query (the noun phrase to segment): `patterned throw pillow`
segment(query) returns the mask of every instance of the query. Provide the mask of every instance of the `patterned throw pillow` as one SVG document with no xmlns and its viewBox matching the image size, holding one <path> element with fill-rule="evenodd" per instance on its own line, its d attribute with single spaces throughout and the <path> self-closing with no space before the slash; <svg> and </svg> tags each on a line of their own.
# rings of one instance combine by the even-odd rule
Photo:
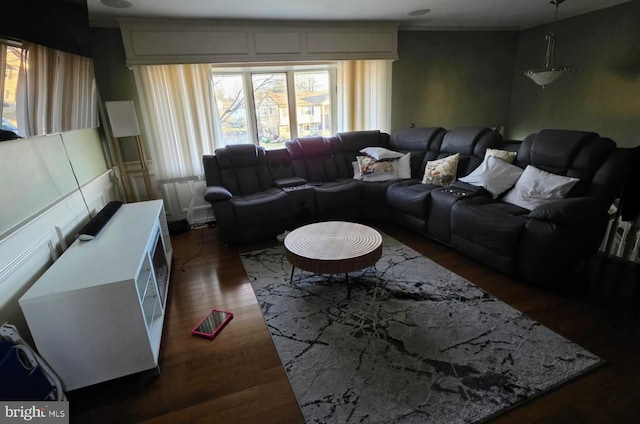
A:
<svg viewBox="0 0 640 424">
<path fill-rule="evenodd" d="M 459 155 L 457 152 L 456 154 L 437 160 L 427 162 L 422 182 L 424 184 L 428 184 L 440 186 L 446 186 L 455 181 L 456 177 L 457 168 L 459 160 Z"/>
<path fill-rule="evenodd" d="M 370 157 L 356 157 L 360 160 L 352 162 L 354 174 L 353 178 L 359 180 L 368 182 L 379 181 L 387 181 L 397 179 L 407 179 L 411 178 L 411 153 L 407 153 L 397 159 L 387 160 L 383 161 L 389 165 L 380 164 L 380 160 L 375 164 L 372 163 Z M 374 170 L 372 173 L 363 173 L 359 161 L 363 164 L 366 171 Z M 385 172 L 374 172 L 377 170 L 382 170 Z M 387 172 L 390 168 L 392 172 Z"/>
<path fill-rule="evenodd" d="M 357 156 L 357 160 L 360 168 L 361 175 L 380 174 L 391 174 L 395 175 L 394 167 L 392 161 L 378 161 L 371 157 L 367 156 Z"/>
</svg>

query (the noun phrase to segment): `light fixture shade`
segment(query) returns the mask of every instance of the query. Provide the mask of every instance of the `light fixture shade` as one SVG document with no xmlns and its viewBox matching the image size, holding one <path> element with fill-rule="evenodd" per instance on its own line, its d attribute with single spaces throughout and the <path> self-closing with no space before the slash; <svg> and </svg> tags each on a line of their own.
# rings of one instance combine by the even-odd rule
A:
<svg viewBox="0 0 640 424">
<path fill-rule="evenodd" d="M 565 73 L 567 71 L 573 69 L 570 67 L 559 66 L 555 61 L 555 47 L 556 35 L 555 28 L 557 20 L 559 3 L 560 4 L 566 0 L 552 0 L 550 3 L 555 5 L 555 14 L 553 22 L 553 26 L 551 32 L 545 37 L 547 41 L 547 47 L 544 61 L 543 68 L 539 69 L 534 69 L 526 71 L 524 75 L 529 78 L 535 83 L 543 88 L 552 83 Z"/>
<path fill-rule="evenodd" d="M 136 136 L 141 134 L 133 101 L 129 100 L 130 101 L 111 101 L 105 102 L 112 132 L 112 136 L 116 138 L 132 136 Z"/>
<path fill-rule="evenodd" d="M 525 75 L 538 85 L 544 88 L 547 85 L 551 84 L 561 76 L 568 68 L 560 68 L 562 69 L 542 70 L 531 70 L 526 72 Z"/>
</svg>

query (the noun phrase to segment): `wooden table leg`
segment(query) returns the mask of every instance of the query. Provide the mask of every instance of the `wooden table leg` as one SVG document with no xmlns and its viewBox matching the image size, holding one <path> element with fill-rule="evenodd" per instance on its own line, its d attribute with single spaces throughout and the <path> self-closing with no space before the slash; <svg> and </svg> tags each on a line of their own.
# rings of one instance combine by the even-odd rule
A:
<svg viewBox="0 0 640 424">
<path fill-rule="evenodd" d="M 292 268 L 290 276 L 290 283 L 291 285 L 292 281 L 295 269 L 295 266 L 292 266 Z"/>
</svg>

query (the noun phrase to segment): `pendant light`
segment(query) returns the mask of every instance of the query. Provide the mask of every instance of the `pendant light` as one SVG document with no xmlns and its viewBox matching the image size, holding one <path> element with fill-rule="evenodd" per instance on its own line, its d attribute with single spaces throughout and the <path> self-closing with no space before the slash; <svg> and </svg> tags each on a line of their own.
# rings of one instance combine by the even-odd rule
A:
<svg viewBox="0 0 640 424">
<path fill-rule="evenodd" d="M 572 69 L 571 67 L 564 67 L 557 64 L 555 60 L 555 48 L 556 34 L 555 30 L 558 13 L 558 6 L 566 0 L 551 0 L 550 3 L 555 5 L 555 14 L 552 29 L 549 34 L 545 37 L 547 41 L 547 48 L 544 61 L 543 68 L 529 70 L 524 73 L 524 75 L 530 78 L 535 83 L 543 88 L 556 80 L 566 72 Z"/>
</svg>

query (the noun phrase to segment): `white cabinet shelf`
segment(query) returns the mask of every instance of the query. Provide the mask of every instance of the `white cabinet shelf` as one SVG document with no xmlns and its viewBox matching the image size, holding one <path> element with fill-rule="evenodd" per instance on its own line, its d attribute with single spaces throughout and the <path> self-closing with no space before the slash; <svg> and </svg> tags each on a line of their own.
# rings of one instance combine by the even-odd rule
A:
<svg viewBox="0 0 640 424">
<path fill-rule="evenodd" d="M 39 353 L 60 376 L 67 391 L 157 367 L 171 269 L 172 249 L 162 200 L 124 204 L 98 235 L 91 241 L 76 241 L 69 248 L 18 301 L 23 312 Z"/>
</svg>

